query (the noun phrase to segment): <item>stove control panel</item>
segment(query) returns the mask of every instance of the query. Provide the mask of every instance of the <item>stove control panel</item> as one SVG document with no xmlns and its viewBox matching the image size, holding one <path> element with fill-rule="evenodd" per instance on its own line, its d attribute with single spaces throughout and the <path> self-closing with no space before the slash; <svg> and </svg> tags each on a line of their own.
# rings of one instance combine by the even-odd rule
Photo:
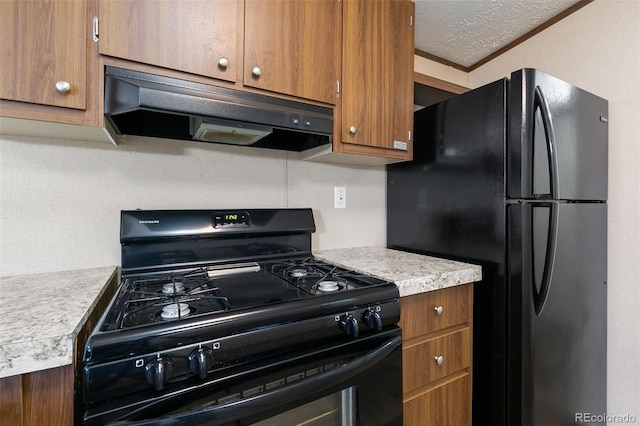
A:
<svg viewBox="0 0 640 426">
<path fill-rule="evenodd" d="M 132 357 L 111 362 L 85 366 L 84 370 L 85 388 L 85 397 L 87 401 L 95 402 L 118 397 L 134 392 L 155 389 L 156 392 L 170 392 L 180 382 L 187 380 L 197 381 L 210 380 L 224 367 L 246 359 L 258 359 L 271 356 L 286 347 L 294 353 L 296 349 L 302 346 L 313 346 L 314 342 L 340 341 L 345 338 L 354 339 L 365 337 L 383 330 L 386 326 L 394 326 L 399 322 L 400 312 L 398 300 L 392 300 L 353 309 L 285 323 L 266 329 L 260 328 L 242 331 L 236 334 L 215 337 L 210 328 L 205 337 L 197 343 L 166 349 L 160 352 L 137 355 Z"/>
</svg>

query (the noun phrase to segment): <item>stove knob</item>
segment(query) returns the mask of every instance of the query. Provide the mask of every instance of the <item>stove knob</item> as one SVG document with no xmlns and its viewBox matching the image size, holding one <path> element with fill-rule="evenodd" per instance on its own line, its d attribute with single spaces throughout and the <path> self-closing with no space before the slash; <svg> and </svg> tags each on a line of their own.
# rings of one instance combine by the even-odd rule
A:
<svg viewBox="0 0 640 426">
<path fill-rule="evenodd" d="M 209 369 L 213 363 L 213 355 L 211 350 L 207 348 L 199 348 L 191 353 L 189 356 L 189 367 L 191 371 L 197 375 L 202 379 L 206 378 Z"/>
<path fill-rule="evenodd" d="M 358 327 L 358 322 L 356 318 L 350 314 L 345 314 L 341 319 L 339 324 L 342 331 L 346 334 L 352 337 L 358 337 L 359 332 Z"/>
<path fill-rule="evenodd" d="M 377 331 L 382 331 L 382 320 L 378 312 L 369 309 L 364 312 L 363 317 L 363 322 L 370 328 Z"/>
<path fill-rule="evenodd" d="M 171 377 L 171 375 L 173 368 L 173 361 L 168 357 L 162 357 L 158 356 L 158 357 L 145 366 L 147 381 L 155 387 L 155 390 L 159 391 L 164 388 L 164 382 Z"/>
</svg>

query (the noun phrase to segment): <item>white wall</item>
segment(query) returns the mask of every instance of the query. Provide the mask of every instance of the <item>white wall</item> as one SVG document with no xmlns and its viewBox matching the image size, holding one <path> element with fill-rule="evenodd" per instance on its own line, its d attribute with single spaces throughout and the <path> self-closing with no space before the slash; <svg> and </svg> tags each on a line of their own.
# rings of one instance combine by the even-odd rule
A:
<svg viewBox="0 0 640 426">
<path fill-rule="evenodd" d="M 465 72 L 447 65 L 442 64 L 426 58 L 416 55 L 414 55 L 414 71 L 432 77 L 465 87 L 469 87 L 469 74 Z"/>
<path fill-rule="evenodd" d="M 386 242 L 385 183 L 385 167 L 367 168 L 328 165 L 301 161 L 297 153 L 261 149 L 132 137 L 118 147 L 106 144 L 21 137 L 2 135 L 0 139 L 0 276 L 67 270 L 120 264 L 119 213 L 121 209 L 199 209 L 279 207 L 311 207 L 314 211 L 317 229 L 312 242 L 314 250 L 365 245 L 384 246 Z M 347 190 L 347 209 L 333 209 L 333 186 L 345 186 Z"/>
<path fill-rule="evenodd" d="M 640 422 L 640 199 L 637 192 L 640 185 L 640 0 L 597 0 L 524 43 L 471 73 L 469 79 L 471 87 L 476 87 L 507 75 L 515 69 L 526 67 L 538 68 L 609 100 L 609 169 L 608 276 L 608 413 L 612 415 L 630 413 Z"/>
</svg>

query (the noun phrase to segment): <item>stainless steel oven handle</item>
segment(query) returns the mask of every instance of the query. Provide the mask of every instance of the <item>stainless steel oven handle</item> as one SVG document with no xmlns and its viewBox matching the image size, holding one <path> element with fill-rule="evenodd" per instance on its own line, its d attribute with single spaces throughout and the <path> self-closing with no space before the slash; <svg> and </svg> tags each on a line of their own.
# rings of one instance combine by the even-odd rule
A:
<svg viewBox="0 0 640 426">
<path fill-rule="evenodd" d="M 190 426 L 204 424 L 211 426 L 222 425 L 236 419 L 252 416 L 277 405 L 283 401 L 290 402 L 333 387 L 368 369 L 377 364 L 392 353 L 395 349 L 401 346 L 401 336 L 396 336 L 375 349 L 341 366 L 324 373 L 269 392 L 215 407 L 208 407 L 202 410 L 185 412 L 166 417 L 136 421 L 118 421 L 107 424 L 111 426 L 163 426 L 167 425 L 178 426 Z"/>
</svg>

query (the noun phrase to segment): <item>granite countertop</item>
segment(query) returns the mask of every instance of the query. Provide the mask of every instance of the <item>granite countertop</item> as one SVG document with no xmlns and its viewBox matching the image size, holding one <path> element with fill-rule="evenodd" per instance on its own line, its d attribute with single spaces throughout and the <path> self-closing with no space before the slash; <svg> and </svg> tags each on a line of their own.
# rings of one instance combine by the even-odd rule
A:
<svg viewBox="0 0 640 426">
<path fill-rule="evenodd" d="M 97 301 L 117 273 L 117 267 L 107 267 L 61 272 L 5 277 L 0 277 L 0 358 L 0 378 L 32 372 L 71 364 L 73 359 L 74 338 L 80 331 L 95 307 Z"/>
<path fill-rule="evenodd" d="M 379 247 L 362 247 L 354 248 L 327 250 L 318 251 L 313 253 L 316 258 L 347 268 L 382 279 L 393 282 L 398 286 L 400 295 L 402 297 L 481 280 L 482 276 L 481 267 L 476 265 Z"/>
</svg>

